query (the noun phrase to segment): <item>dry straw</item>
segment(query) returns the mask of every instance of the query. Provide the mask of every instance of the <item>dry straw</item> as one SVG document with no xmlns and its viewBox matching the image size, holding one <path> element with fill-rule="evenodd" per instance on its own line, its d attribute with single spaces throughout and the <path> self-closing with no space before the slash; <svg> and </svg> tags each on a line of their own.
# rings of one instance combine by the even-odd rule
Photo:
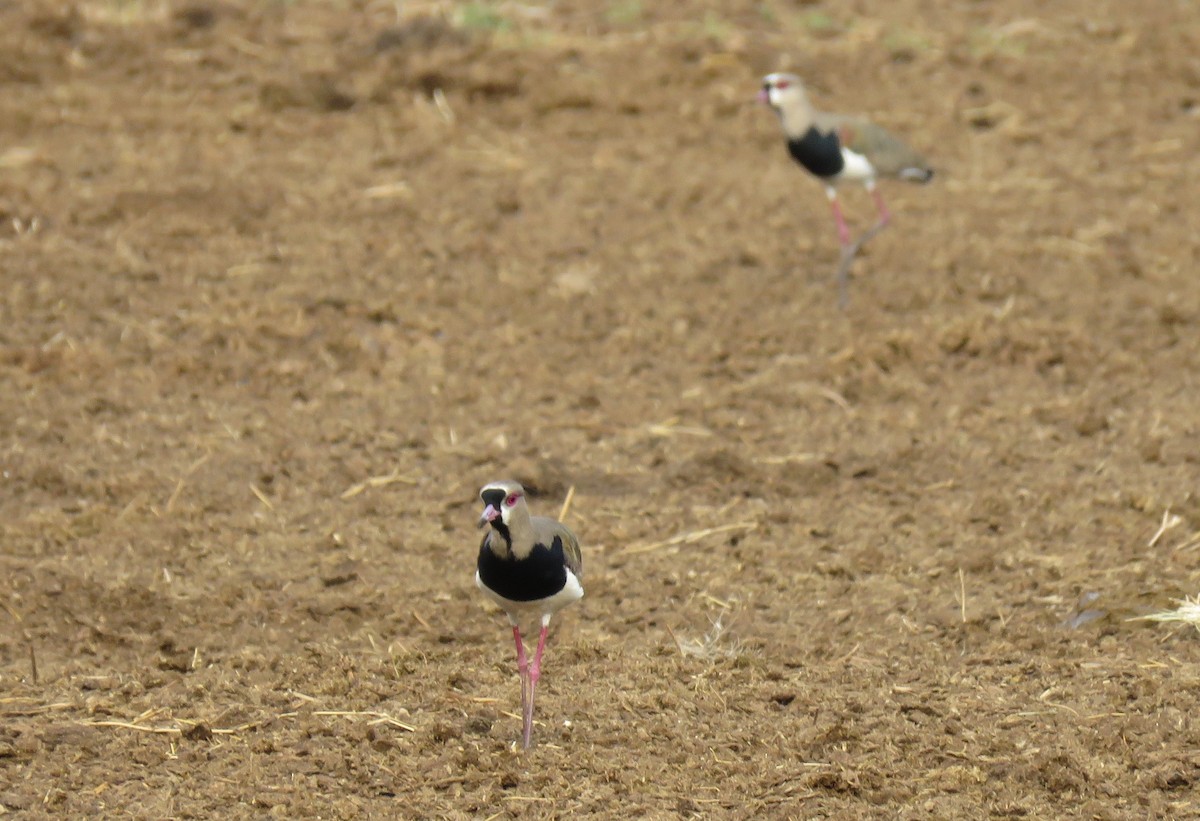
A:
<svg viewBox="0 0 1200 821">
<path fill-rule="evenodd" d="M 1186 598 L 1174 601 L 1178 608 L 1171 610 L 1165 610 L 1150 614 L 1131 618 L 1130 621 L 1141 620 L 1160 622 L 1177 622 L 1189 624 L 1200 631 L 1200 594 L 1193 598 Z"/>
<path fill-rule="evenodd" d="M 743 521 L 682 533 L 666 540 L 640 545 L 632 545 L 622 550 L 619 555 L 630 555 L 648 552 L 663 548 L 693 543 L 709 536 L 740 530 L 751 531 L 757 529 L 759 523 L 752 521 Z"/>
<path fill-rule="evenodd" d="M 79 721 L 86 726 L 115 728 L 153 734 L 180 735 L 204 723 L 180 718 L 173 720 L 174 724 L 184 726 L 153 726 L 133 721 L 111 720 Z M 386 725 L 410 732 L 415 732 L 416 728 L 386 713 L 371 711 L 320 710 L 307 713 L 312 716 L 342 718 L 366 718 L 370 725 Z M 237 735 L 257 728 L 274 720 L 292 719 L 301 716 L 300 712 L 292 711 L 245 723 L 236 727 L 224 728 L 209 728 L 208 731 L 215 735 Z"/>
</svg>

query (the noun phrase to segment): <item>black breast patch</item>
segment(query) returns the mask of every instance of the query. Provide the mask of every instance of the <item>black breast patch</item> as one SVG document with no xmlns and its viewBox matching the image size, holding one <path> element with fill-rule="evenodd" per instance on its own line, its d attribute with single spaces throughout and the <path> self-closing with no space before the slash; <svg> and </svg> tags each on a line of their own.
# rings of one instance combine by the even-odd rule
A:
<svg viewBox="0 0 1200 821">
<path fill-rule="evenodd" d="M 566 584 L 567 576 L 562 541 L 556 535 L 550 548 L 538 543 L 526 558 L 520 560 L 498 556 L 486 546 L 486 538 L 481 546 L 477 566 L 480 579 L 485 586 L 498 595 L 511 601 L 528 602 L 546 598 L 560 592 Z"/>
<path fill-rule="evenodd" d="M 825 178 L 834 177 L 844 169 L 844 160 L 841 153 L 840 141 L 836 132 L 821 133 L 815 126 L 809 128 L 801 138 L 790 139 L 787 144 L 790 155 L 807 170 L 815 176 Z"/>
</svg>

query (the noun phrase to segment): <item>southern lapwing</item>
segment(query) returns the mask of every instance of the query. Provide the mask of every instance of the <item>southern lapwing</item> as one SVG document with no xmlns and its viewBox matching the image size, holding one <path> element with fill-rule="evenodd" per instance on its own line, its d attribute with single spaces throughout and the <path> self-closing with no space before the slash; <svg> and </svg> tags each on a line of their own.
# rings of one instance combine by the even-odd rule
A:
<svg viewBox="0 0 1200 821">
<path fill-rule="evenodd" d="M 515 481 L 497 481 L 482 487 L 480 497 L 485 506 L 479 520 L 479 527 L 490 526 L 481 543 L 477 566 L 476 585 L 505 611 L 512 626 L 522 687 L 523 746 L 526 750 L 531 744 L 535 689 L 541 673 L 541 664 L 551 618 L 561 608 L 580 599 L 584 593 L 581 583 L 582 563 L 579 542 L 571 530 L 557 520 L 531 516 L 523 487 Z M 521 621 L 535 617 L 540 618 L 540 635 L 532 664 L 528 663 L 521 633 Z"/>
<path fill-rule="evenodd" d="M 882 128 L 864 119 L 819 111 L 813 107 L 799 77 L 785 73 L 773 73 L 764 77 L 758 99 L 770 105 L 779 116 L 792 158 L 823 183 L 833 211 L 842 252 L 837 278 L 839 290 L 839 304 L 844 307 L 846 299 L 846 277 L 856 250 L 889 223 L 891 216 L 876 185 L 877 179 L 883 177 L 926 183 L 933 177 L 933 172 L 924 158 L 905 143 Z M 853 243 L 838 200 L 837 187 L 844 182 L 861 183 L 872 196 L 878 211 L 879 222 L 857 242 Z"/>
</svg>

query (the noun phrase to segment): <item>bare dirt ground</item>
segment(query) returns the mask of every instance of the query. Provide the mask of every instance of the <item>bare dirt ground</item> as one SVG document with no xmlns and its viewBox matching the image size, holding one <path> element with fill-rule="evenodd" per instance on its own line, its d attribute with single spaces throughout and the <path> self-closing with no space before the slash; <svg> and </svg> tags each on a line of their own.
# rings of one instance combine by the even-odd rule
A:
<svg viewBox="0 0 1200 821">
<path fill-rule="evenodd" d="M 0 812 L 25 817 L 430 817 L 1183 818 L 1200 816 L 1200 646 L 1196 633 L 1128 619 L 1200 591 L 1200 241 L 1197 230 L 1200 27 L 1194 2 L 900 0 L 890 4 L 758 2 L 471 4 L 355 2 L 8 2 L 0 9 Z M 761 73 L 782 68 L 807 76 L 818 104 L 871 115 L 928 153 L 939 173 L 931 187 L 886 186 L 897 220 L 857 261 L 848 311 L 835 309 L 836 238 L 821 189 L 789 163 L 772 113 L 752 103 Z M 574 486 L 568 520 L 584 541 L 587 597 L 557 619 L 540 692 L 536 748 L 517 753 L 519 689 L 505 620 L 473 588 L 479 485 L 508 475 L 536 489 L 535 512 L 554 514 Z M 865 195 L 848 190 L 845 205 L 860 230 L 874 213 Z"/>
</svg>

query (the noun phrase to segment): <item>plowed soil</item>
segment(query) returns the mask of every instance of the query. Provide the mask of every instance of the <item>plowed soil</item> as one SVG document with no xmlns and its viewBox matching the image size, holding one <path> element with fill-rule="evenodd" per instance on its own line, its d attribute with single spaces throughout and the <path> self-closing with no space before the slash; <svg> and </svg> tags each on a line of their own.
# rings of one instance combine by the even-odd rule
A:
<svg viewBox="0 0 1200 821">
<path fill-rule="evenodd" d="M 1200 590 L 1200 233 L 1200 24 L 1191 2 L 673 2 L 434 3 L 100 0 L 0 2 L 0 811 L 21 817 L 284 818 L 1200 818 L 1200 635 L 1137 618 Z M 847 310 L 836 307 L 837 240 L 822 190 L 787 158 L 774 115 L 753 101 L 763 72 L 799 72 L 821 107 L 869 115 L 926 153 L 938 172 L 931 186 L 882 185 L 896 219 L 856 260 Z M 507 623 L 473 586 L 480 485 L 507 476 L 527 483 L 536 513 L 565 515 L 584 543 L 586 598 L 555 619 L 540 690 L 534 748 L 519 752 L 519 687 Z M 859 232 L 875 218 L 870 198 L 848 188 L 844 206 Z"/>
</svg>

